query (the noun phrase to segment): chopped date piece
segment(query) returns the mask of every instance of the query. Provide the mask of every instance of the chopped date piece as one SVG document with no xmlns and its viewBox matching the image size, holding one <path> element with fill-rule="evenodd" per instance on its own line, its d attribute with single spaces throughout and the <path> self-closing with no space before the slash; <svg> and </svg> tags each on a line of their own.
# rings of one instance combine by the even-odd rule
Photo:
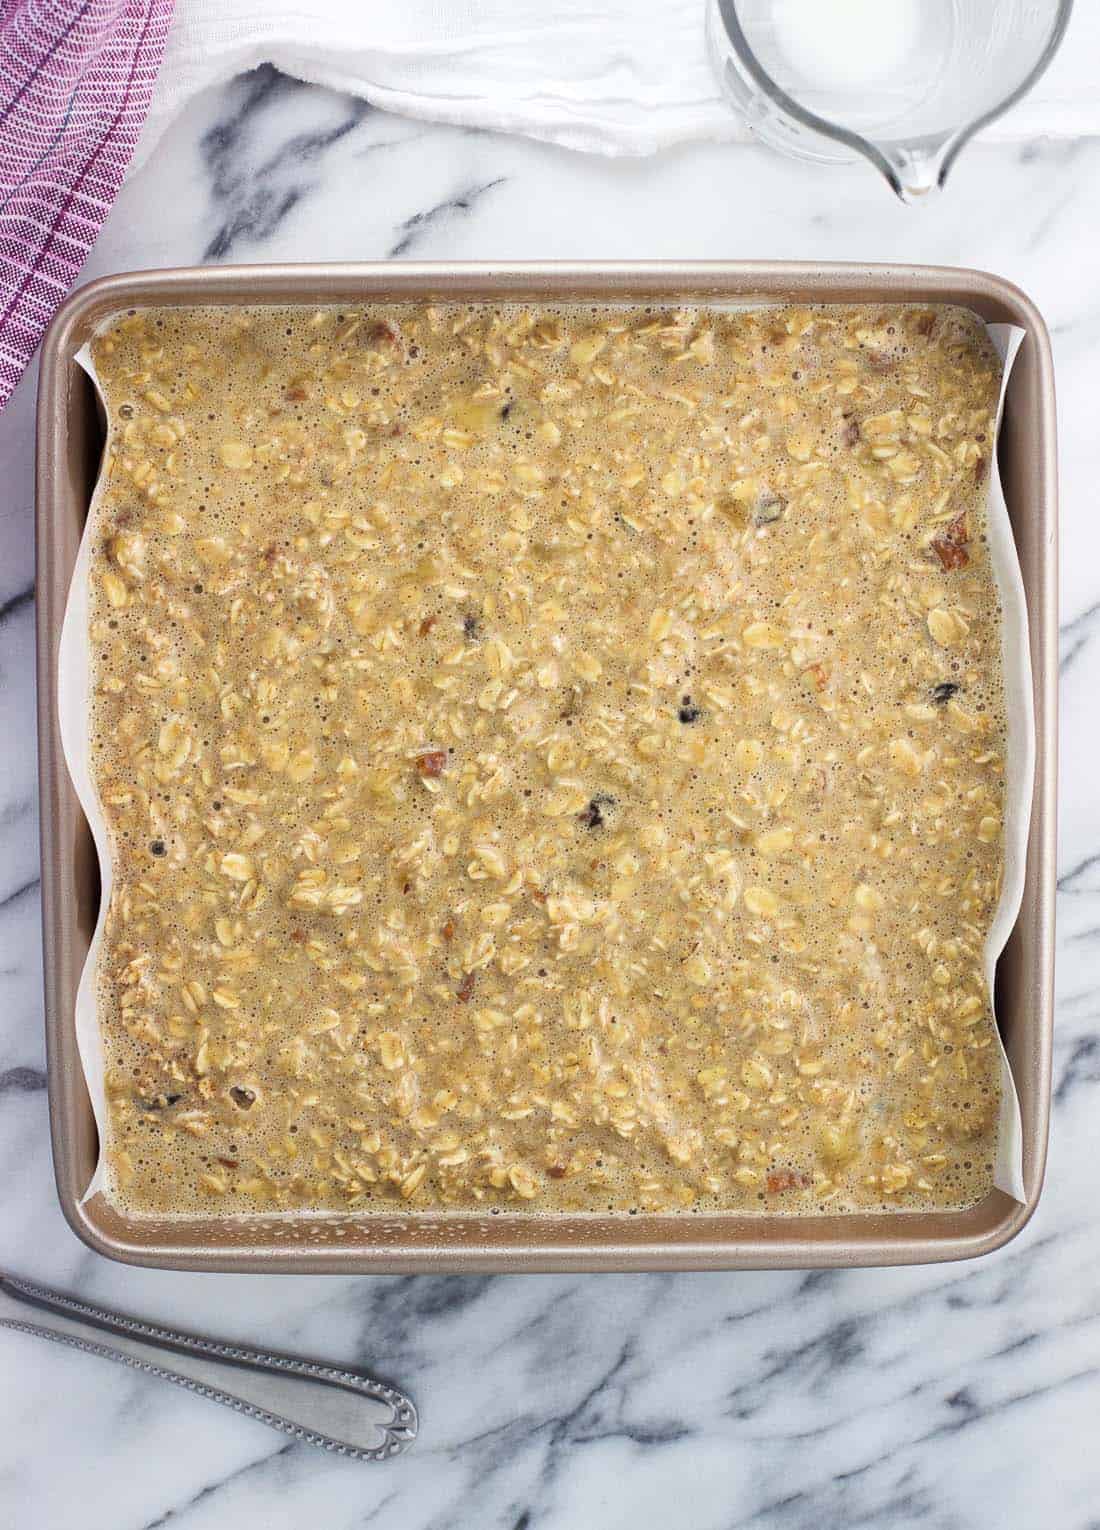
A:
<svg viewBox="0 0 1100 1530">
<path fill-rule="evenodd" d="M 942 567 L 948 571 L 965 568 L 970 560 L 970 555 L 961 543 L 937 539 L 931 545 Z"/>
<path fill-rule="evenodd" d="M 988 463 L 986 457 L 979 457 L 975 462 L 975 482 L 979 487 L 985 479 Z"/>
<path fill-rule="evenodd" d="M 769 1194 L 782 1193 L 793 1188 L 804 1188 L 812 1182 L 810 1175 L 789 1170 L 777 1170 L 768 1174 L 766 1178 L 766 1189 Z"/>
<path fill-rule="evenodd" d="M 440 932 L 444 940 L 449 942 L 454 938 L 455 932 L 455 927 L 453 919 L 448 919 L 443 925 Z"/>
<path fill-rule="evenodd" d="M 563 1166 L 554 1164 L 548 1167 L 546 1172 L 549 1178 L 559 1180 L 565 1177 L 567 1171 Z"/>
<path fill-rule="evenodd" d="M 949 571 L 964 567 L 969 563 L 969 533 L 965 511 L 948 524 L 943 532 L 932 541 L 931 546 L 944 570 Z"/>
<path fill-rule="evenodd" d="M 956 682 L 946 681 L 937 684 L 932 688 L 931 695 L 932 702 L 937 705 L 944 706 L 961 688 Z"/>
<path fill-rule="evenodd" d="M 915 327 L 918 334 L 926 337 L 931 335 L 936 321 L 936 316 L 933 314 L 924 314 L 919 317 Z"/>
<path fill-rule="evenodd" d="M 678 711 L 678 719 L 683 724 L 688 725 L 696 723 L 702 714 L 700 708 L 693 703 L 690 695 L 684 695 Z"/>
<path fill-rule="evenodd" d="M 446 751 L 442 750 L 426 751 L 417 757 L 417 768 L 421 776 L 427 778 L 439 778 L 443 773 L 447 759 Z"/>
<path fill-rule="evenodd" d="M 867 354 L 868 365 L 876 372 L 884 373 L 893 370 L 897 364 L 897 357 L 888 352 L 877 350 L 870 350 Z"/>
<path fill-rule="evenodd" d="M 858 443 L 861 437 L 861 429 L 858 421 L 854 419 L 848 419 L 842 432 L 842 441 L 845 447 L 852 448 Z"/>
<path fill-rule="evenodd" d="M 227 1168 L 234 1169 L 240 1165 L 237 1159 L 219 1156 L 216 1161 L 221 1165 Z"/>
<path fill-rule="evenodd" d="M 459 987 L 455 994 L 458 1001 L 464 1003 L 468 1002 L 472 995 L 476 980 L 476 973 L 471 971 L 465 974 Z"/>
<path fill-rule="evenodd" d="M 437 620 L 437 615 L 430 615 L 423 618 L 419 626 L 419 635 L 423 637 L 429 634 Z"/>
<path fill-rule="evenodd" d="M 366 328 L 363 333 L 363 341 L 368 347 L 377 348 L 386 345 L 391 346 L 396 345 L 398 338 L 396 330 L 390 325 L 383 321 L 377 321 Z"/>
<path fill-rule="evenodd" d="M 308 396 L 307 390 L 301 386 L 296 385 L 287 388 L 285 394 L 288 401 L 297 402 L 303 402 Z"/>
</svg>

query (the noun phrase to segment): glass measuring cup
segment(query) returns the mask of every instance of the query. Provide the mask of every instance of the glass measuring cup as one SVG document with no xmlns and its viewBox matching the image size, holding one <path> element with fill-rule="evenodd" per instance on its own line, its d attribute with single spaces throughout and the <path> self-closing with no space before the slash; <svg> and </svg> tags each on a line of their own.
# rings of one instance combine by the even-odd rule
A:
<svg viewBox="0 0 1100 1530">
<path fill-rule="evenodd" d="M 1073 0 L 708 0 L 708 40 L 722 86 L 758 137 L 774 147 L 820 163 L 840 163 L 864 154 L 904 202 L 912 202 L 941 186 L 968 139 L 1020 99 L 1043 74 L 1057 50 L 1068 24 Z"/>
</svg>

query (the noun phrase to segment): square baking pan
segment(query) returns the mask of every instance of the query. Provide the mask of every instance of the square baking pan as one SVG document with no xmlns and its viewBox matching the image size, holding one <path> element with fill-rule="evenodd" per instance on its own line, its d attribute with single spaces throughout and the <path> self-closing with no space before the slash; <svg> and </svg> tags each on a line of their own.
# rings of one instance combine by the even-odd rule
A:
<svg viewBox="0 0 1100 1530">
<path fill-rule="evenodd" d="M 91 1248 L 119 1260 L 155 1267 L 275 1272 L 566 1271 L 864 1266 L 954 1260 L 1001 1247 L 1028 1222 L 1041 1192 L 1048 1132 L 1052 1030 L 1056 783 L 1057 616 L 1057 525 L 1054 385 L 1048 331 L 1032 302 L 1010 283 L 983 272 L 936 267 L 791 263 L 655 263 L 498 265 L 374 264 L 258 266 L 142 272 L 108 277 L 79 290 L 59 311 L 44 341 L 39 389 L 37 455 L 37 672 L 46 1021 L 52 1141 L 58 1192 L 68 1223 Z M 1015 323 L 1027 332 L 1008 387 L 1000 445 L 1000 466 L 1028 603 L 1037 749 L 1026 880 L 1020 915 L 997 968 L 996 1007 L 1022 1108 L 1024 1203 L 996 1189 L 967 1211 L 811 1216 L 712 1214 L 617 1215 L 422 1213 L 348 1215 L 295 1213 L 234 1219 L 124 1216 L 100 1194 L 84 1199 L 98 1156 L 97 1132 L 77 1050 L 73 1005 L 99 907 L 97 854 L 63 760 L 57 717 L 58 644 L 72 571 L 101 457 L 105 433 L 93 387 L 74 357 L 98 326 L 118 312 L 139 306 L 263 303 L 334 304 L 433 298 L 467 301 L 550 300 L 737 302 L 910 302 L 962 304 L 986 321 Z"/>
</svg>

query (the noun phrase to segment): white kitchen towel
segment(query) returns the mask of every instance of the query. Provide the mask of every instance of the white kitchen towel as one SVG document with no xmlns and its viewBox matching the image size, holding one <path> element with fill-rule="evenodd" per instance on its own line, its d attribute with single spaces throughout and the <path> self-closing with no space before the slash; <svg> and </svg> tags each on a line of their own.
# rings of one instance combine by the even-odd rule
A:
<svg viewBox="0 0 1100 1530">
<path fill-rule="evenodd" d="M 353 94 L 395 113 L 435 121 L 524 134 L 582 151 L 643 156 L 684 141 L 731 140 L 747 136 L 747 128 L 719 94 L 704 42 L 705 0 L 178 0 L 158 85 L 134 163 L 140 163 L 174 115 L 198 91 L 268 62 L 290 76 Z M 1100 94 L 1095 85 L 1095 64 L 1100 55 L 1100 2 L 1079 0 L 1060 54 L 1030 96 L 986 131 L 988 137 L 1023 141 L 1040 135 L 1067 136 L 1100 132 Z"/>
</svg>

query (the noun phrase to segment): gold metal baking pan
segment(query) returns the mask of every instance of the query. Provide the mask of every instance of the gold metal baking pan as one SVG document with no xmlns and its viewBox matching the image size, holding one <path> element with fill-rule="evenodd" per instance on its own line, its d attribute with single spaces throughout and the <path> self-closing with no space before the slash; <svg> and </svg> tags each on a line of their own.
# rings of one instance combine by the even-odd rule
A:
<svg viewBox="0 0 1100 1530">
<path fill-rule="evenodd" d="M 53 1150 L 60 1202 L 71 1226 L 88 1245 L 107 1256 L 137 1264 L 180 1269 L 317 1272 L 729 1269 L 899 1264 L 964 1258 L 996 1250 L 1025 1226 L 1037 1203 L 1044 1173 L 1050 1099 L 1054 913 L 1057 655 L 1057 523 L 1054 384 L 1048 331 L 1031 301 L 1010 283 L 979 271 L 907 266 L 660 262 L 656 263 L 475 265 L 383 264 L 249 266 L 146 272 L 108 277 L 81 289 L 60 309 L 44 341 L 39 394 L 37 457 L 37 659 L 46 1025 Z M 996 1191 L 965 1212 L 834 1215 L 477 1215 L 441 1212 L 339 1217 L 299 1214 L 241 1219 L 127 1217 L 100 1195 L 83 1201 L 98 1156 L 96 1130 L 77 1051 L 73 1003 L 98 909 L 99 881 L 94 845 L 63 762 L 57 719 L 57 645 L 73 566 L 99 462 L 104 434 L 91 384 L 73 358 L 98 325 L 118 311 L 141 305 L 359 302 L 430 297 L 494 301 L 505 298 L 802 302 L 945 302 L 967 306 L 985 320 L 1015 323 L 1027 332 L 1009 384 L 1000 447 L 1002 478 L 1023 572 L 1030 618 L 1037 752 L 1026 883 L 1021 912 L 997 971 L 996 1007 L 1022 1106 L 1025 1204 Z"/>
</svg>

